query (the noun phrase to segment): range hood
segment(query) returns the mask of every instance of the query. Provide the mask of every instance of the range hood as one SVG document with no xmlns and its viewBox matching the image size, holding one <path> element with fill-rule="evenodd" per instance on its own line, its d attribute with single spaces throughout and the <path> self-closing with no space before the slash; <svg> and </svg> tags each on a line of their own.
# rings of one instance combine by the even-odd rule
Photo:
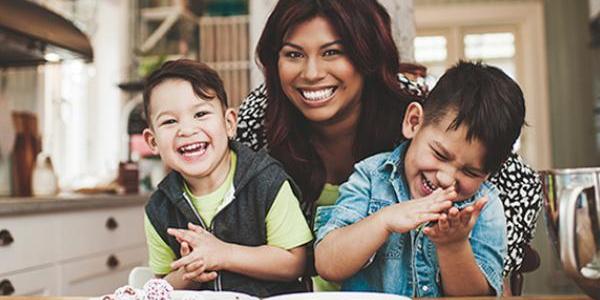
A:
<svg viewBox="0 0 600 300">
<path fill-rule="evenodd" d="M 56 59 L 71 59 L 76 58 L 91 61 L 93 57 L 93 51 L 89 40 L 86 35 L 71 22 L 58 14 L 38 4 L 25 0 L 0 0 L 0 67 L 15 66 L 31 66 L 46 63 L 49 53 L 57 54 Z"/>
</svg>

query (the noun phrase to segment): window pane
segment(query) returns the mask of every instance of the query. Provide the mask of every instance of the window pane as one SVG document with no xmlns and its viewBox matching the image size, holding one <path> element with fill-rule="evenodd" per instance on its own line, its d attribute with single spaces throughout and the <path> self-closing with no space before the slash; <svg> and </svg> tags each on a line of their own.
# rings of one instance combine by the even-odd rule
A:
<svg viewBox="0 0 600 300">
<path fill-rule="evenodd" d="M 446 47 L 447 43 L 445 36 L 417 36 L 414 41 L 415 53 L 415 57 L 416 61 L 421 63 L 426 62 L 445 61 L 447 57 L 447 51 Z"/>
<path fill-rule="evenodd" d="M 513 33 L 507 32 L 503 32 L 501 33 L 466 34 L 464 38 L 464 51 L 466 59 L 471 60 L 481 60 L 487 64 L 495 66 L 499 68 L 509 75 L 511 78 L 515 79 L 516 69 L 514 58 L 515 54 L 515 38 Z"/>
<path fill-rule="evenodd" d="M 464 39 L 465 49 L 465 55 L 467 59 L 505 58 L 513 57 L 515 53 L 514 34 L 507 32 L 502 33 L 467 34 Z"/>
<path fill-rule="evenodd" d="M 445 36 L 417 36 L 414 41 L 415 55 L 416 62 L 427 67 L 427 73 L 426 84 L 431 88 L 434 86 L 438 78 L 446 71 L 447 49 L 447 41 Z"/>
</svg>

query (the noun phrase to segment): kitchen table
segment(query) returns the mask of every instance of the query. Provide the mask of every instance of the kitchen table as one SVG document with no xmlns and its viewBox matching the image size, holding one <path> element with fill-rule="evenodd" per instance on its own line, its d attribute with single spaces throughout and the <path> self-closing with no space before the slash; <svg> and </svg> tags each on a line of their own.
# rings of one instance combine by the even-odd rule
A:
<svg viewBox="0 0 600 300">
<path fill-rule="evenodd" d="M 593 299 L 584 295 L 557 295 L 547 296 L 539 295 L 537 296 L 506 297 L 462 297 L 440 298 L 425 298 L 428 299 L 451 300 L 495 300 L 499 299 L 522 300 L 591 300 Z M 0 295 L 0 300 L 87 300 L 90 298 L 84 297 L 71 297 L 49 296 L 34 296 L 2 297 Z"/>
</svg>

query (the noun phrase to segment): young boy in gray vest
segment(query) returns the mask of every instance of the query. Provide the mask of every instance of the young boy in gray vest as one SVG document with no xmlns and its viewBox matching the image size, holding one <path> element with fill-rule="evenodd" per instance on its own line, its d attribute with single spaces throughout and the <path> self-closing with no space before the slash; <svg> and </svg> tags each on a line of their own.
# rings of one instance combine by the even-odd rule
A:
<svg viewBox="0 0 600 300">
<path fill-rule="evenodd" d="M 301 291 L 303 285 L 297 280 L 303 273 L 306 259 L 305 245 L 313 239 L 297 199 L 300 197 L 297 186 L 284 171 L 280 163 L 270 157 L 263 151 L 255 152 L 232 140 L 236 129 L 237 116 L 235 110 L 227 107 L 227 97 L 221 80 L 216 72 L 204 64 L 188 60 L 178 60 L 165 63 L 147 78 L 144 93 L 144 106 L 148 127 L 143 133 L 144 139 L 154 154 L 160 155 L 163 162 L 172 170 L 158 186 L 145 207 L 145 229 L 149 253 L 149 265 L 156 275 L 164 278 L 176 289 L 205 289 L 242 292 L 262 298 L 278 294 Z"/>
<path fill-rule="evenodd" d="M 316 269 L 324 279 L 342 282 L 342 290 L 386 292 L 415 297 L 466 296 L 501 295 L 503 265 L 507 244 L 505 214 L 497 189 L 486 181 L 490 174 L 498 170 L 511 152 L 512 146 L 519 136 L 525 119 L 525 106 L 522 92 L 517 83 L 497 68 L 479 63 L 459 62 L 442 76 L 423 104 L 415 102 L 409 104 L 404 116 L 402 133 L 407 140 L 390 152 L 375 155 L 356 164 L 355 171 L 340 188 L 340 195 L 334 207 L 319 213 L 329 220 L 318 231 L 315 249 Z"/>
</svg>

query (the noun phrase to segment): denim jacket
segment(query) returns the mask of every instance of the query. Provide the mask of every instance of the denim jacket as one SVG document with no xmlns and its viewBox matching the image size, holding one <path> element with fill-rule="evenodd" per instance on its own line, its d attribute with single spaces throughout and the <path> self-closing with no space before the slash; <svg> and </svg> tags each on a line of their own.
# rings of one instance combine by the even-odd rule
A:
<svg viewBox="0 0 600 300">
<path fill-rule="evenodd" d="M 365 267 L 342 283 L 342 290 L 383 292 L 416 297 L 437 297 L 443 295 L 435 244 L 419 228 L 406 233 L 393 233 Z M 356 164 L 355 170 L 346 183 L 340 186 L 340 196 L 334 206 L 320 207 L 315 218 L 315 227 L 318 228 L 316 244 L 320 241 L 331 231 L 357 222 L 384 207 L 410 199 L 410 191 L 404 175 L 404 154 L 409 144 L 408 141 L 401 144 L 392 152 L 377 154 Z M 506 250 L 506 221 L 503 208 L 496 189 L 492 184 L 484 182 L 472 198 L 453 204 L 460 209 L 472 204 L 487 193 L 489 199 L 478 218 L 476 223 L 470 234 L 469 239 L 475 259 L 486 279 L 497 295 L 501 295 L 503 262 Z"/>
</svg>

